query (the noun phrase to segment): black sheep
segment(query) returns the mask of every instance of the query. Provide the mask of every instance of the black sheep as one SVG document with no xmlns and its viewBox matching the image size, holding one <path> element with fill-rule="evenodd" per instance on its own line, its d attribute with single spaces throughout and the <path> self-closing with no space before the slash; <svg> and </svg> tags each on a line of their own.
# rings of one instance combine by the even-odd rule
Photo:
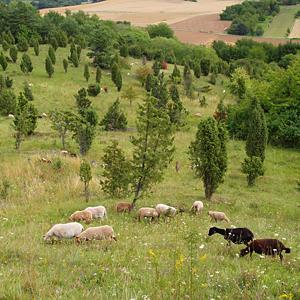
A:
<svg viewBox="0 0 300 300">
<path fill-rule="evenodd" d="M 210 227 L 208 235 L 210 236 L 216 233 L 223 235 L 225 240 L 227 240 L 229 245 L 231 241 L 235 244 L 240 244 L 244 243 L 244 244 L 248 245 L 249 242 L 253 240 L 254 234 L 247 228 L 230 228 L 222 229 L 215 227 Z"/>
<path fill-rule="evenodd" d="M 269 255 L 276 256 L 274 255 L 279 255 L 281 262 L 283 258 L 281 251 L 285 250 L 285 253 L 289 253 L 291 252 L 290 248 L 286 248 L 281 241 L 280 241 L 276 239 L 259 239 L 252 241 L 246 248 L 241 250 L 240 253 L 241 258 L 249 253 L 251 258 L 253 252 L 260 254 Z"/>
</svg>

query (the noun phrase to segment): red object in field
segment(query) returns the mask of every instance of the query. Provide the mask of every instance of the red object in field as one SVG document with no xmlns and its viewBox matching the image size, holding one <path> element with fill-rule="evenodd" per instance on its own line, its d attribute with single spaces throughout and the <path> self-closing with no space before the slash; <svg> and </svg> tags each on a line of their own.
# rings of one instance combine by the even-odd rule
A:
<svg viewBox="0 0 300 300">
<path fill-rule="evenodd" d="M 167 62 L 165 61 L 163 61 L 161 65 L 162 65 L 162 69 L 164 70 L 167 70 L 168 68 Z"/>
</svg>

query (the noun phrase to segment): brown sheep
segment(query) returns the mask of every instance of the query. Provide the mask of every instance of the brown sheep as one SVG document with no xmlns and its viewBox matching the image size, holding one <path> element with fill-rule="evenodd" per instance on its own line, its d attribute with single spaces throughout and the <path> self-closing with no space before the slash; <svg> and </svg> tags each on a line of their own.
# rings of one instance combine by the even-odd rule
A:
<svg viewBox="0 0 300 300">
<path fill-rule="evenodd" d="M 124 212 L 131 212 L 131 211 L 134 207 L 135 206 L 131 203 L 125 202 L 120 202 L 118 203 L 117 203 L 116 207 L 116 211 L 119 212 L 123 213 Z"/>
<path fill-rule="evenodd" d="M 154 219 L 158 219 L 159 215 L 159 212 L 154 208 L 144 207 L 145 208 L 140 208 L 137 215 L 138 221 L 140 221 L 145 218 L 152 218 L 149 220 L 153 221 Z"/>
<path fill-rule="evenodd" d="M 91 212 L 89 211 L 77 211 L 73 213 L 69 218 L 70 221 L 77 222 L 83 221 L 88 224 L 88 223 L 92 222 L 93 217 Z"/>
<path fill-rule="evenodd" d="M 114 231 L 112 227 L 108 225 L 103 225 L 105 226 L 93 227 L 88 228 L 76 237 L 76 241 L 78 244 L 82 241 L 99 240 L 109 240 L 109 241 L 113 240 L 117 241 L 117 240 L 115 236 Z"/>
</svg>

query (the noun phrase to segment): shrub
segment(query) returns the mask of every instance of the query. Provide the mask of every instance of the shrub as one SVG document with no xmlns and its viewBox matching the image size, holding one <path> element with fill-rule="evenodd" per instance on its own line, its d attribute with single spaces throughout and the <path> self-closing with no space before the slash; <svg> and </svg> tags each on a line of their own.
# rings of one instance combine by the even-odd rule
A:
<svg viewBox="0 0 300 300">
<path fill-rule="evenodd" d="M 246 158 L 242 164 L 242 172 L 245 174 L 247 174 L 247 181 L 249 186 L 253 186 L 257 177 L 262 176 L 264 175 L 264 171 L 263 164 L 262 160 L 258 157 L 254 156 Z"/>
<path fill-rule="evenodd" d="M 16 97 L 12 90 L 7 89 L 3 89 L 0 94 L 0 113 L 1 115 L 6 116 L 9 114 L 15 114 L 16 106 Z"/>
<path fill-rule="evenodd" d="M 89 84 L 87 90 L 89 96 L 95 97 L 99 94 L 101 89 L 99 84 L 97 83 L 93 84 Z"/>
<path fill-rule="evenodd" d="M 147 26 L 146 30 L 148 31 L 150 37 L 152 38 L 159 37 L 172 38 L 174 37 L 174 33 L 172 29 L 170 28 L 168 24 L 164 23 L 160 23 L 156 25 L 151 25 Z"/>
</svg>

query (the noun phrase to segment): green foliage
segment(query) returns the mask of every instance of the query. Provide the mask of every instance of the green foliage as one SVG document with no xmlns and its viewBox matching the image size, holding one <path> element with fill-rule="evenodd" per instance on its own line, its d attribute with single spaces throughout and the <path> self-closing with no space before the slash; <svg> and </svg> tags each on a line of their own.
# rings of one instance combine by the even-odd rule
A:
<svg viewBox="0 0 300 300">
<path fill-rule="evenodd" d="M 77 68 L 79 65 L 79 61 L 78 57 L 77 52 L 78 51 L 75 50 L 71 51 L 71 54 L 69 58 L 69 59 L 75 68 Z"/>
<path fill-rule="evenodd" d="M 51 37 L 50 40 L 50 44 L 52 47 L 54 51 L 56 51 L 58 47 L 58 43 L 55 37 Z"/>
<path fill-rule="evenodd" d="M 19 36 L 17 44 L 17 47 L 18 51 L 23 52 L 29 51 L 28 50 L 29 46 L 27 40 L 24 36 Z"/>
<path fill-rule="evenodd" d="M 201 69 L 200 62 L 196 62 L 194 65 L 193 71 L 194 69 L 194 74 L 196 78 L 200 78 L 201 74 Z"/>
<path fill-rule="evenodd" d="M 187 66 L 184 77 L 184 86 L 185 92 L 187 97 L 191 99 L 193 96 L 193 81 L 192 74 L 190 70 L 189 66 Z"/>
<path fill-rule="evenodd" d="M 176 64 L 174 64 L 174 68 L 172 74 L 170 76 L 172 80 L 175 84 L 179 84 L 181 81 L 181 74 L 179 69 Z"/>
<path fill-rule="evenodd" d="M 217 84 L 216 83 L 216 78 L 217 80 L 216 75 L 213 71 L 213 74 L 212 72 L 210 76 L 209 83 L 211 83 L 213 85 Z"/>
<path fill-rule="evenodd" d="M 208 59 L 201 59 L 200 63 L 200 67 L 201 71 L 204 76 L 208 76 L 210 72 L 211 65 L 211 61 Z"/>
<path fill-rule="evenodd" d="M 152 74 L 148 74 L 146 78 L 145 84 L 145 88 L 147 92 L 150 92 L 152 88 L 153 84 L 153 76 Z"/>
<path fill-rule="evenodd" d="M 202 179 L 204 186 L 206 199 L 210 200 L 213 194 L 217 189 L 219 185 L 223 182 L 224 177 L 227 167 L 227 155 L 226 146 L 227 136 L 225 127 L 221 123 L 217 123 L 215 119 L 211 117 L 200 121 L 196 135 L 196 139 L 191 143 L 189 153 L 192 164 L 192 168 L 195 170 L 196 176 Z"/>
<path fill-rule="evenodd" d="M 55 49 L 51 46 L 53 45 L 50 45 L 48 51 L 48 55 L 51 60 L 52 64 L 55 65 L 56 61 Z"/>
<path fill-rule="evenodd" d="M 63 67 L 66 74 L 68 70 L 68 60 L 67 59 L 63 59 Z"/>
<path fill-rule="evenodd" d="M 110 145 L 104 149 L 104 155 L 102 159 L 104 167 L 104 170 L 102 175 L 104 178 L 101 182 L 101 187 L 103 191 L 112 197 L 118 197 L 118 198 L 126 196 L 129 194 L 129 185 L 131 181 L 131 175 L 130 162 L 126 158 L 123 151 L 118 145 L 118 141 L 113 141 L 111 145 Z"/>
<path fill-rule="evenodd" d="M 127 44 L 122 44 L 120 48 L 120 55 L 123 57 L 128 57 L 129 54 L 129 50 Z"/>
<path fill-rule="evenodd" d="M 62 145 L 62 149 L 66 149 L 66 140 L 67 132 L 73 129 L 73 125 L 74 121 L 77 118 L 71 112 L 67 111 L 61 111 L 55 110 L 50 112 L 49 117 L 52 124 L 51 128 L 57 132 L 61 140 Z"/>
<path fill-rule="evenodd" d="M 80 166 L 80 171 L 79 173 L 80 179 L 84 184 L 84 191 L 86 202 L 88 202 L 89 198 L 89 184 L 92 179 L 92 175 L 91 168 L 90 164 L 85 160 L 82 160 Z"/>
<path fill-rule="evenodd" d="M 155 184 L 162 181 L 164 172 L 171 161 L 174 153 L 173 140 L 173 129 L 167 113 L 162 109 L 157 108 L 158 104 L 158 100 L 154 97 L 148 96 L 140 106 L 138 111 L 137 122 L 137 134 L 131 141 L 134 147 L 133 153 L 132 170 L 133 174 L 132 179 L 132 183 L 134 190 L 134 198 L 133 202 L 135 203 L 140 196 L 148 190 Z"/>
<path fill-rule="evenodd" d="M 34 99 L 34 97 L 30 86 L 28 82 L 26 80 L 24 83 L 24 94 L 25 98 L 29 101 L 33 101 Z"/>
<path fill-rule="evenodd" d="M 247 130 L 246 153 L 249 157 L 255 156 L 260 158 L 263 162 L 265 158 L 265 148 L 266 150 L 268 132 L 264 113 L 259 102 L 256 98 L 253 98 L 249 107 L 248 117 L 247 124 L 248 129 Z"/>
<path fill-rule="evenodd" d="M 260 157 L 252 156 L 251 157 L 245 158 L 244 162 L 242 164 L 242 172 L 245 174 L 247 174 L 247 178 L 248 186 L 252 186 L 255 185 L 255 181 L 257 177 L 265 175 L 264 174 L 264 172 L 263 163 Z"/>
<path fill-rule="evenodd" d="M 127 127 L 127 119 L 124 113 L 121 109 L 120 106 L 120 102 L 118 98 L 110 107 L 104 117 L 100 124 L 100 126 L 104 126 L 104 129 L 108 131 L 119 130 L 125 130 Z"/>
<path fill-rule="evenodd" d="M 4 71 L 5 71 L 8 65 L 7 60 L 4 54 L 3 53 L 2 51 L 0 54 L 0 64 L 3 70 Z"/>
<path fill-rule="evenodd" d="M 32 63 L 30 58 L 28 54 L 24 53 L 22 56 L 21 62 L 20 65 L 21 71 L 25 74 L 31 73 L 33 69 Z"/>
<path fill-rule="evenodd" d="M 156 59 L 153 64 L 152 67 L 153 72 L 154 76 L 158 76 L 160 72 L 161 67 L 161 63 L 160 61 Z"/>
<path fill-rule="evenodd" d="M 6 200 L 8 198 L 9 194 L 9 192 L 12 186 L 11 185 L 10 181 L 8 179 L 4 178 L 2 178 L 0 186 L 0 200 Z"/>
<path fill-rule="evenodd" d="M 85 64 L 84 69 L 84 75 L 83 73 L 85 80 L 86 78 L 87 83 L 89 80 L 90 76 L 88 64 Z"/>
<path fill-rule="evenodd" d="M 122 98 L 128 101 L 129 101 L 130 105 L 131 106 L 132 106 L 132 102 L 138 98 L 138 94 L 136 90 L 134 89 L 132 85 L 128 86 L 125 90 L 123 90 L 121 97 Z M 147 80 L 146 82 L 146 87 L 147 85 Z"/>
<path fill-rule="evenodd" d="M 9 52 L 10 57 L 13 62 L 16 63 L 18 56 L 18 51 L 17 49 L 14 45 L 10 47 Z"/>
<path fill-rule="evenodd" d="M 79 150 L 81 155 L 86 155 L 89 150 L 91 147 L 93 140 L 95 136 L 95 126 L 92 126 L 90 123 L 83 120 L 79 119 L 73 125 L 74 134 L 73 137 L 78 144 L 79 146 Z"/>
<path fill-rule="evenodd" d="M 95 79 L 96 83 L 100 84 L 101 80 L 102 74 L 100 67 L 97 67 L 96 70 L 96 78 Z"/>
<path fill-rule="evenodd" d="M 35 39 L 33 44 L 34 52 L 36 56 L 39 56 L 39 43 L 37 39 Z"/>
<path fill-rule="evenodd" d="M 231 76 L 230 81 L 228 84 L 228 86 L 232 94 L 236 95 L 239 99 L 243 99 L 245 96 L 247 89 L 247 88 L 249 85 L 249 76 L 245 70 L 244 68 L 237 68 L 233 73 Z"/>
<path fill-rule="evenodd" d="M 96 97 L 100 92 L 101 90 L 100 85 L 97 83 L 93 84 L 89 84 L 87 90 L 88 95 L 92 97 Z"/>
<path fill-rule="evenodd" d="M 5 116 L 6 116 L 9 114 L 15 114 L 17 101 L 16 103 L 16 97 L 13 91 L 9 89 L 4 89 L 0 91 L 0 115 Z"/>
<path fill-rule="evenodd" d="M 77 55 L 79 62 L 80 60 L 81 52 L 82 50 L 80 45 L 77 45 L 76 50 Z"/>
<path fill-rule="evenodd" d="M 160 23 L 156 25 L 148 25 L 146 29 L 148 31 L 150 38 L 161 37 L 169 38 L 173 38 L 174 37 L 174 33 L 173 31 L 168 24 L 164 23 Z"/>
<path fill-rule="evenodd" d="M 147 78 L 148 78 L 149 81 L 149 79 L 148 76 L 151 75 L 151 69 L 146 65 L 144 65 L 137 68 L 136 72 L 136 76 L 139 81 L 140 81 L 143 87 L 145 83 Z"/>
<path fill-rule="evenodd" d="M 81 88 L 76 95 L 74 95 L 76 102 L 77 107 L 79 112 L 82 114 L 82 112 L 86 109 L 90 107 L 91 103 L 91 102 L 87 97 L 87 92 L 85 88 Z"/>
<path fill-rule="evenodd" d="M 225 122 L 227 118 L 227 110 L 224 104 L 223 99 L 224 98 L 221 98 L 219 104 L 218 102 L 217 108 L 214 114 L 214 118 L 218 121 L 216 122 Z"/>
<path fill-rule="evenodd" d="M 54 72 L 54 69 L 51 58 L 48 56 L 47 55 L 45 62 L 45 68 L 47 73 L 49 77 L 50 78 L 51 78 Z"/>
<path fill-rule="evenodd" d="M 5 40 L 2 42 L 2 47 L 4 52 L 5 51 L 6 52 L 10 47 L 9 43 Z"/>
</svg>

